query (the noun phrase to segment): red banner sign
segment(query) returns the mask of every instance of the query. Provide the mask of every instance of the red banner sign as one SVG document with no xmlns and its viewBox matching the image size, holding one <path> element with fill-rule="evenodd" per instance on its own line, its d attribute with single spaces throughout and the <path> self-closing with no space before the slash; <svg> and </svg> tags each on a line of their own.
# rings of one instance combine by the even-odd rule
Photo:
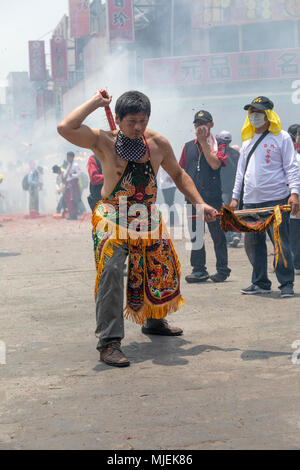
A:
<svg viewBox="0 0 300 470">
<path fill-rule="evenodd" d="M 270 21 L 296 18 L 300 17 L 300 0 L 228 0 L 224 1 L 214 0 L 201 1 L 193 2 L 192 17 L 192 24 L 193 28 L 212 27 L 218 25 L 252 23 L 260 21 Z"/>
<path fill-rule="evenodd" d="M 51 39 L 51 57 L 52 73 L 52 77 L 53 81 L 62 83 L 67 82 L 68 78 L 67 52 L 67 40 L 60 36 L 56 36 Z"/>
<path fill-rule="evenodd" d="M 29 41 L 29 54 L 30 76 L 30 81 L 41 81 L 46 79 L 46 74 L 45 51 L 45 46 L 44 41 Z"/>
<path fill-rule="evenodd" d="M 206 56 L 172 57 L 173 58 L 151 59 L 144 60 L 144 84 L 147 86 L 189 86 L 222 82 L 228 82 L 267 79 L 286 78 L 291 79 L 299 77 L 300 67 L 300 49 L 290 49 L 286 50 L 274 50 L 238 53 L 218 54 L 214 54 Z"/>
<path fill-rule="evenodd" d="M 69 5 L 70 27 L 70 36 L 76 38 L 90 35 L 90 0 L 69 0 Z"/>
<path fill-rule="evenodd" d="M 109 38 L 111 42 L 134 42 L 134 25 L 133 4 L 133 0 L 107 0 L 108 16 L 109 34 Z"/>
</svg>

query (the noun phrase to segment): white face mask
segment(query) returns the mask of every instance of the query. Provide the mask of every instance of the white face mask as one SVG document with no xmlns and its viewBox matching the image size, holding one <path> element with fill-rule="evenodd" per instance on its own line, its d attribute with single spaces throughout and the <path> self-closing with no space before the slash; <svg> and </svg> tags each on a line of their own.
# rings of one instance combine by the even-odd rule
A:
<svg viewBox="0 0 300 470">
<path fill-rule="evenodd" d="M 254 112 L 250 114 L 249 119 L 251 124 L 256 128 L 260 128 L 260 127 L 264 126 L 265 122 L 265 114 L 257 113 L 258 112 Z"/>
</svg>

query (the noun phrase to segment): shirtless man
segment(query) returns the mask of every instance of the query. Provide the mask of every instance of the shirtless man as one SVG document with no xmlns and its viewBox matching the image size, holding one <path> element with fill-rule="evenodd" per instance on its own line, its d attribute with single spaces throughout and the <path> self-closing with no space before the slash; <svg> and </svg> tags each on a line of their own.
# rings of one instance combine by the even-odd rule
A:
<svg viewBox="0 0 300 470">
<path fill-rule="evenodd" d="M 97 326 L 96 333 L 100 337 L 97 348 L 100 352 L 100 359 L 111 366 L 127 367 L 130 363 L 121 350 L 120 343 L 124 336 L 123 305 L 123 265 L 128 253 L 128 248 L 130 244 L 128 283 L 136 281 L 135 272 L 136 266 L 130 257 L 135 249 L 135 255 L 139 256 L 139 249 L 129 239 L 124 242 L 96 238 L 101 231 L 97 229 L 96 223 L 105 221 L 105 230 L 109 230 L 110 222 L 105 219 L 106 213 L 103 209 L 103 201 L 110 203 L 118 198 L 118 193 L 123 192 L 130 182 L 131 188 L 138 184 L 138 191 L 136 190 L 133 197 L 137 202 L 141 202 L 149 209 L 156 197 L 156 176 L 160 166 L 168 173 L 178 188 L 197 209 L 200 215 L 204 209 L 205 220 L 210 221 L 216 220 L 216 210 L 204 203 L 192 180 L 179 165 L 169 142 L 157 133 L 147 128 L 152 106 L 147 96 L 137 91 L 129 91 L 120 96 L 116 104 L 116 122 L 120 130 L 106 131 L 90 128 L 83 123 L 87 116 L 99 108 L 109 106 L 113 96 L 103 97 L 104 90 L 99 90 L 86 102 L 70 113 L 58 126 L 58 133 L 73 144 L 91 150 L 101 163 L 104 177 L 104 185 L 102 189 L 102 199 L 95 208 L 93 216 L 94 228 L 94 240 L 96 248 L 96 260 L 98 271 L 96 286 L 96 314 Z M 134 289 L 134 296 L 127 290 L 127 295 L 137 303 L 141 302 L 138 307 L 133 302 L 127 306 L 127 315 L 140 324 L 145 323 L 142 329 L 144 334 L 176 335 L 183 334 L 181 329 L 170 326 L 164 318 L 169 313 L 176 310 L 183 304 L 179 289 L 179 268 L 175 266 L 176 262 L 173 247 L 165 241 L 159 240 L 164 247 L 168 244 L 167 266 L 174 266 L 172 283 L 173 295 L 159 305 L 159 298 L 152 299 L 149 286 Z M 147 272 L 147 276 L 140 276 L 142 280 L 153 274 L 158 290 L 161 277 L 155 272 L 148 272 L 147 259 L 143 258 L 144 262 L 140 263 Z M 166 283 L 165 278 L 160 292 L 162 300 Z M 144 253 L 150 247 L 143 244 Z M 168 293 L 171 288 L 171 283 L 168 287 Z M 102 251 L 97 251 L 100 246 Z M 152 197 L 146 196 L 151 193 Z"/>
</svg>

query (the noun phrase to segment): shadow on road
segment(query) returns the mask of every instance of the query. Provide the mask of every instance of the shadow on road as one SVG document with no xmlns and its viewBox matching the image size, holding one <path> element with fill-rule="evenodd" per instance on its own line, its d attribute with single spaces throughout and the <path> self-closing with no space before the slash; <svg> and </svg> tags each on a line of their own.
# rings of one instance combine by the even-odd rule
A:
<svg viewBox="0 0 300 470">
<path fill-rule="evenodd" d="M 153 364 L 169 366 L 187 365 L 189 362 L 188 357 L 197 356 L 205 352 L 216 351 L 224 352 L 241 351 L 240 357 L 243 361 L 266 360 L 278 357 L 288 356 L 292 357 L 292 353 L 286 352 L 247 350 L 243 351 L 238 348 L 222 348 L 210 345 L 199 345 L 188 348 L 185 347 L 192 343 L 180 337 L 163 337 L 148 335 L 152 342 L 147 341 L 139 343 L 133 342 L 121 348 L 132 364 L 139 364 L 151 360 Z M 103 363 L 99 363 L 93 370 L 100 372 L 112 368 Z"/>
<path fill-rule="evenodd" d="M 288 352 L 276 352 L 266 351 L 246 350 L 248 351 L 244 351 L 241 355 L 241 357 L 244 361 L 259 360 L 266 360 L 274 357 L 287 356 L 292 356 L 292 353 Z"/>
<path fill-rule="evenodd" d="M 22 253 L 17 253 L 5 251 L 0 251 L 0 257 L 16 256 L 18 256 Z"/>
<path fill-rule="evenodd" d="M 164 337 L 149 335 L 150 342 L 143 342 L 141 343 L 133 342 L 121 348 L 124 353 L 133 364 L 138 364 L 150 360 L 155 364 L 170 366 L 187 365 L 189 362 L 187 358 L 193 356 L 197 356 L 204 352 L 211 351 L 223 351 L 221 352 L 240 351 L 236 348 L 220 348 L 215 346 L 205 345 L 200 345 L 187 348 L 182 348 L 185 346 L 192 343 L 180 337 Z M 99 364 L 93 369 L 97 371 L 105 370 L 109 367 L 104 364 Z"/>
<path fill-rule="evenodd" d="M 268 294 L 259 294 L 259 297 L 272 299 L 276 299 L 278 302 L 278 300 L 280 297 L 280 290 L 276 291 L 272 291 Z M 291 299 L 295 298 L 299 298 L 300 296 L 300 294 L 299 293 L 295 293 L 293 298 L 292 296 Z M 282 301 L 285 302 L 289 300 L 289 298 L 283 298 Z"/>
</svg>

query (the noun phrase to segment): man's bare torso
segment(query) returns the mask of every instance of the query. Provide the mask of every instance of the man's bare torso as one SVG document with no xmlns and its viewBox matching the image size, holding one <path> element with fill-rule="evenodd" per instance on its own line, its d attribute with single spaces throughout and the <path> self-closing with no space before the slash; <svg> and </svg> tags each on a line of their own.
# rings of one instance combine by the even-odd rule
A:
<svg viewBox="0 0 300 470">
<path fill-rule="evenodd" d="M 115 150 L 115 144 L 118 131 L 104 131 L 100 130 L 98 138 L 98 146 L 92 149 L 94 153 L 100 160 L 104 177 L 104 184 L 102 190 L 102 198 L 105 199 L 112 191 L 119 180 L 127 163 L 126 161 L 121 159 L 117 154 Z M 150 150 L 151 162 L 156 176 L 163 159 L 163 154 L 160 145 L 161 136 L 147 128 L 144 134 Z M 148 161 L 149 156 L 147 151 L 145 155 L 139 162 L 142 163 Z"/>
</svg>

